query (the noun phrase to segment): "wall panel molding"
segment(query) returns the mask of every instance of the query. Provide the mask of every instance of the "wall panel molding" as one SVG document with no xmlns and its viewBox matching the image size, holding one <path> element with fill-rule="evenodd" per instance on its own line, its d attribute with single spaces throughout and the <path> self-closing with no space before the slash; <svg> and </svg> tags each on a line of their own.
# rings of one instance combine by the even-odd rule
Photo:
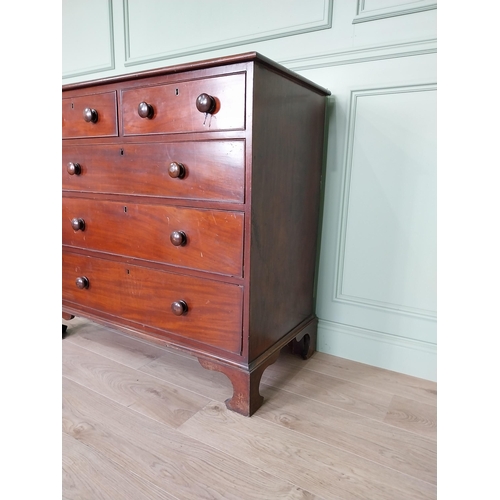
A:
<svg viewBox="0 0 500 500">
<path fill-rule="evenodd" d="M 412 306 L 407 304 L 378 300 L 371 297 L 351 294 L 344 292 L 344 281 L 349 213 L 351 206 L 351 194 L 352 190 L 351 181 L 353 169 L 356 124 L 358 117 L 357 112 L 358 102 L 361 98 L 413 93 L 436 91 L 436 83 L 430 84 L 392 87 L 363 90 L 352 90 L 351 94 L 346 138 L 347 142 L 344 164 L 345 173 L 341 198 L 340 232 L 337 264 L 335 274 L 333 278 L 333 287 L 332 301 L 357 304 L 367 307 L 385 310 L 395 313 L 400 313 L 434 319 L 436 318 L 436 311 Z"/>
<path fill-rule="evenodd" d="M 349 359 L 390 370 L 429 380 L 436 381 L 437 377 L 437 348 L 435 344 L 404 338 L 378 331 L 361 328 L 320 319 L 318 325 L 318 340 L 317 351 L 344 358 Z"/>
<path fill-rule="evenodd" d="M 64 50 L 66 47 L 73 48 L 73 44 L 64 43 L 65 32 L 63 28 L 63 66 L 62 79 L 65 79 L 84 76 L 111 70 L 115 70 L 114 36 L 113 11 L 112 0 L 107 0 L 105 7 L 101 6 L 102 12 L 106 12 L 107 16 L 107 22 L 100 15 L 99 19 L 102 25 L 98 30 L 93 23 L 89 31 L 87 21 L 92 20 L 99 13 L 90 11 L 89 20 L 82 17 L 77 20 L 79 26 L 71 26 L 73 32 L 72 37 L 81 37 L 84 41 L 88 35 L 95 43 L 95 35 L 97 30 L 99 34 L 101 42 L 108 46 L 101 45 L 99 51 L 92 51 L 92 42 L 89 41 L 85 42 L 85 48 L 95 56 L 95 52 L 101 54 L 109 53 L 105 60 L 97 64 L 86 65 L 68 70 L 64 70 Z M 71 59 L 84 60 L 80 50 L 78 56 L 72 56 Z M 63 25 L 67 29 L 69 26 Z M 105 34 L 107 30 L 107 37 Z M 105 5 L 103 1 L 102 5 Z"/>
<path fill-rule="evenodd" d="M 400 2 L 388 7 L 377 7 L 377 2 L 372 1 L 370 6 L 368 6 L 368 0 L 358 0 L 357 10 L 357 14 L 352 23 L 354 24 L 379 20 L 404 15 L 408 15 L 435 9 L 437 9 L 437 2 L 434 0 L 425 0 Z"/>
<path fill-rule="evenodd" d="M 365 47 L 338 51 L 332 51 L 325 53 L 313 55 L 309 57 L 289 59 L 280 61 L 280 63 L 295 71 L 302 71 L 351 64 L 355 64 L 396 58 L 418 56 L 437 52 L 437 39 L 433 38 L 434 39 L 409 41 L 399 43 Z"/>
<path fill-rule="evenodd" d="M 145 53 L 135 49 L 134 44 L 134 28 L 131 23 L 131 0 L 124 0 L 125 63 L 125 67 L 198 54 L 216 50 L 229 48 L 252 43 L 260 42 L 328 29 L 332 27 L 333 6 L 334 0 L 310 0 L 309 5 L 310 18 L 297 19 L 292 16 L 294 5 L 282 1 L 283 5 L 288 11 L 290 15 L 277 17 L 282 24 L 271 28 L 264 23 L 247 18 L 240 26 L 240 33 L 234 37 L 223 16 L 213 17 L 213 24 L 208 23 L 197 31 L 200 38 L 208 33 L 212 34 L 201 43 L 191 44 L 194 38 L 183 32 L 182 27 L 178 29 L 174 43 L 168 43 L 168 34 L 163 38 L 165 49 L 155 53 Z M 259 2 L 248 3 L 244 6 L 251 6 L 261 18 L 268 2 L 261 0 L 262 8 L 255 4 Z M 321 7 L 321 15 L 317 18 L 313 18 L 314 4 Z M 199 8 L 199 17 L 203 18 L 204 13 L 209 13 L 210 9 L 207 3 L 207 11 Z M 259 26 L 265 24 L 260 30 L 248 30 L 249 25 Z M 227 9 L 234 10 L 234 3 L 227 1 Z M 200 24 L 199 18 L 193 18 L 193 25 Z M 144 36 L 145 32 L 139 32 L 137 36 Z M 155 36 L 153 31 L 149 36 Z M 144 9 L 143 2 L 140 7 Z M 276 8 L 275 3 L 272 8 Z M 164 29 L 168 33 L 168 28 Z M 285 22 L 289 19 L 290 23 Z"/>
</svg>

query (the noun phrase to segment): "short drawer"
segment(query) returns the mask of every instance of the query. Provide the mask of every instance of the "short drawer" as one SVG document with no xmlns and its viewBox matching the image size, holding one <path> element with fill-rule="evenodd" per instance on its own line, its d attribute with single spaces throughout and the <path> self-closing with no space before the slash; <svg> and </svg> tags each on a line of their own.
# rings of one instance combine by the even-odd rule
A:
<svg viewBox="0 0 500 500">
<path fill-rule="evenodd" d="M 245 129 L 245 73 L 240 73 L 218 77 L 122 90 L 122 129 L 125 136 L 135 135 L 198 132 Z M 215 107 L 212 114 L 199 111 L 197 107 L 197 98 L 203 94 L 207 94 L 214 101 Z M 141 117 L 139 113 L 139 106 L 143 102 L 143 109 L 150 109 L 150 116 Z"/>
<path fill-rule="evenodd" d="M 63 300 L 77 304 L 143 325 L 155 328 L 238 354 L 241 349 L 242 327 L 242 286 L 234 285 L 131 265 L 67 253 L 63 253 L 62 270 L 62 290 Z"/>
<path fill-rule="evenodd" d="M 117 104 L 116 91 L 65 98 L 62 99 L 62 138 L 68 138 L 93 137 L 118 136 Z"/>
<path fill-rule="evenodd" d="M 62 214 L 62 243 L 66 245 L 118 255 L 233 276 L 242 276 L 244 214 L 240 212 L 198 209 L 160 205 L 112 202 L 79 198 L 63 197 Z"/>
<path fill-rule="evenodd" d="M 244 203 L 244 190 L 245 170 L 244 166 L 245 144 L 243 140 L 227 141 L 210 141 L 136 144 L 127 143 L 121 145 L 111 144 L 101 145 L 63 146 L 62 159 L 62 185 L 64 190 L 75 191 L 143 195 L 240 203 Z"/>
</svg>

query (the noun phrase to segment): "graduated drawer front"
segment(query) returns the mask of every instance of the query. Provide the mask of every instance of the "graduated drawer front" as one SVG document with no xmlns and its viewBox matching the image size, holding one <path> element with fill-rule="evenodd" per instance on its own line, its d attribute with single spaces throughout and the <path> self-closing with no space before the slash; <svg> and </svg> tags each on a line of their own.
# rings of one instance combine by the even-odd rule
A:
<svg viewBox="0 0 500 500">
<path fill-rule="evenodd" d="M 118 136 L 117 103 L 115 91 L 66 98 L 62 98 L 62 138 Z M 97 110 L 97 119 L 96 123 L 84 121 L 83 113 L 86 108 Z"/>
<path fill-rule="evenodd" d="M 186 276 L 95 258 L 63 253 L 63 274 L 62 291 L 64 300 L 103 312 L 142 325 L 153 327 L 235 353 L 239 353 L 241 349 L 242 309 L 242 287 L 210 280 Z M 177 317 L 172 311 L 171 303 L 183 300 L 187 305 L 187 313 Z M 76 284 L 77 278 L 87 278 L 88 288 L 78 288 Z"/>
<path fill-rule="evenodd" d="M 122 90 L 122 128 L 124 136 L 148 134 L 195 132 L 241 129 L 245 129 L 245 73 L 189 81 Z M 213 97 L 216 103 L 216 107 L 213 115 L 200 112 L 196 106 L 196 100 L 198 96 L 205 93 Z M 153 118 L 141 118 L 138 113 L 138 107 L 141 101 L 151 105 L 154 111 Z"/>
<path fill-rule="evenodd" d="M 216 210 L 208 210 L 170 206 L 127 203 L 64 197 L 62 209 L 62 242 L 66 245 L 179 266 L 233 276 L 242 276 L 243 236 L 243 223 L 244 217 L 242 213 Z M 186 235 L 185 245 L 175 246 L 171 241 L 172 232 L 182 232 Z M 83 230 L 74 230 L 72 223 L 73 219 L 81 219 L 83 223 Z"/>
<path fill-rule="evenodd" d="M 244 181 L 245 177 L 244 158 L 245 143 L 242 139 L 234 141 L 212 141 L 138 144 L 75 146 L 63 146 L 62 161 L 62 181 L 63 189 L 76 191 L 161 196 L 240 203 L 244 203 Z M 169 170 L 171 163 L 183 164 L 184 174 L 179 177 L 170 177 Z M 79 165 L 79 174 L 68 168 L 70 163 Z"/>
</svg>

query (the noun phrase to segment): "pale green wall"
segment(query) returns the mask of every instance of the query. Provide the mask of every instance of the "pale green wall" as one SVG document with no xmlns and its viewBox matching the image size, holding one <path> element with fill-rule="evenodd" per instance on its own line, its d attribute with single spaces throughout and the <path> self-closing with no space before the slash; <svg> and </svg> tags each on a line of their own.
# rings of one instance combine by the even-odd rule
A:
<svg viewBox="0 0 500 500">
<path fill-rule="evenodd" d="M 161 0 L 63 0 L 63 84 L 255 50 L 331 90 L 327 135 L 326 170 L 317 296 L 319 327 L 318 350 L 435 381 L 436 372 L 436 1 L 374 0 L 213 0 L 209 2 Z"/>
</svg>

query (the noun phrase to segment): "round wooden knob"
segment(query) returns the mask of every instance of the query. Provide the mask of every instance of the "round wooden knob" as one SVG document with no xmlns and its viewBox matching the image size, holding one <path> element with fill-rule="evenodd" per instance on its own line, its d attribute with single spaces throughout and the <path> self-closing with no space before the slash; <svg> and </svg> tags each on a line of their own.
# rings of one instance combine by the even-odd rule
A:
<svg viewBox="0 0 500 500">
<path fill-rule="evenodd" d="M 187 240 L 186 234 L 182 231 L 175 231 L 171 233 L 170 238 L 171 243 L 175 246 L 182 246 L 186 244 Z"/>
<path fill-rule="evenodd" d="M 172 162 L 169 167 L 168 172 L 170 177 L 182 179 L 185 175 L 185 168 L 183 164 L 175 162 Z"/>
<path fill-rule="evenodd" d="M 89 287 L 89 281 L 87 277 L 83 276 L 76 278 L 76 284 L 77 288 L 81 289 L 85 289 Z"/>
<path fill-rule="evenodd" d="M 78 231 L 79 230 L 84 231 L 85 227 L 85 223 L 84 219 L 80 218 L 73 218 L 71 221 L 71 225 L 74 231 Z"/>
<path fill-rule="evenodd" d="M 186 314 L 188 310 L 188 306 L 186 302 L 182 300 L 178 300 L 180 301 L 176 301 L 171 304 L 171 309 L 173 313 L 177 316 L 180 316 Z"/>
<path fill-rule="evenodd" d="M 92 108 L 85 108 L 83 112 L 83 117 L 86 122 L 90 122 L 95 123 L 98 121 L 98 111 Z"/>
<path fill-rule="evenodd" d="M 146 118 L 150 119 L 154 116 L 154 111 L 153 106 L 145 102 L 141 102 L 138 107 L 138 113 L 141 118 Z"/>
<path fill-rule="evenodd" d="M 67 165 L 67 171 L 69 174 L 70 175 L 80 175 L 81 173 L 81 167 L 79 163 L 77 163 L 69 162 Z"/>
<path fill-rule="evenodd" d="M 216 106 L 216 102 L 214 98 L 206 93 L 202 93 L 197 97 L 196 102 L 196 106 L 199 111 L 203 113 L 213 113 Z"/>
</svg>

